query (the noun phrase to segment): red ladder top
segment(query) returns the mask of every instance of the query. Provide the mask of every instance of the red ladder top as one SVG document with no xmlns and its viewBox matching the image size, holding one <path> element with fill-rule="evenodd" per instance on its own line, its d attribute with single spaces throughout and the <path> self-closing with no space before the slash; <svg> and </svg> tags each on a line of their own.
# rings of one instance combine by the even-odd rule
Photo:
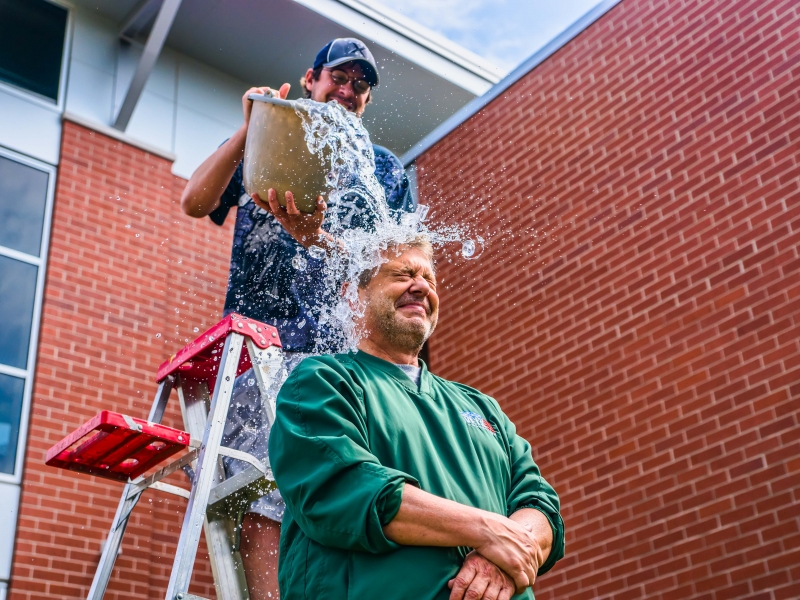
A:
<svg viewBox="0 0 800 600">
<path fill-rule="evenodd" d="M 250 338 L 258 348 L 266 349 L 270 346 L 282 347 L 276 328 L 235 313 L 231 313 L 198 337 L 161 365 L 157 373 L 157 381 L 160 382 L 168 376 L 177 372 L 184 373 L 195 379 L 209 381 L 209 388 L 214 389 L 211 382 L 215 379 L 226 337 L 232 331 Z M 242 351 L 237 376 L 252 367 L 248 351 Z"/>
</svg>

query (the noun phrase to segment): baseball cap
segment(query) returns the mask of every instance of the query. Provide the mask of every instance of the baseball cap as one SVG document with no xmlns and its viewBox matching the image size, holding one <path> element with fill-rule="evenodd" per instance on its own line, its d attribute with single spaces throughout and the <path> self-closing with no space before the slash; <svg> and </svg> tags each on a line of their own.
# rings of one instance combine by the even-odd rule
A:
<svg viewBox="0 0 800 600">
<path fill-rule="evenodd" d="M 338 38 L 331 41 L 323 47 L 317 55 L 313 66 L 314 70 L 320 67 L 328 68 L 355 61 L 360 63 L 366 80 L 371 86 L 376 86 L 379 82 L 377 67 L 374 57 L 364 43 L 355 38 Z"/>
</svg>

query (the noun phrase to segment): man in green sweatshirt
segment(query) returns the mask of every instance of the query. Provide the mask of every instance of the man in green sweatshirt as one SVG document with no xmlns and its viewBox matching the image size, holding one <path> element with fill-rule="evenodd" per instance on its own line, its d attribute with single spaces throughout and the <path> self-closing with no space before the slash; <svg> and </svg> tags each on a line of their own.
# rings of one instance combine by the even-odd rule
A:
<svg viewBox="0 0 800 600">
<path fill-rule="evenodd" d="M 417 356 L 436 324 L 439 306 L 430 243 L 420 239 L 389 250 L 380 269 L 362 274 L 358 293 L 364 309 L 361 325 L 364 335 L 355 354 L 307 358 L 293 372 L 278 395 L 276 419 L 269 442 L 269 456 L 276 480 L 287 505 L 280 543 L 279 583 L 282 599 L 427 600 L 461 599 L 507 600 L 515 594 L 531 600 L 534 580 L 564 555 L 564 528 L 558 497 L 532 460 L 530 447 L 493 399 L 469 387 L 433 376 Z"/>
</svg>

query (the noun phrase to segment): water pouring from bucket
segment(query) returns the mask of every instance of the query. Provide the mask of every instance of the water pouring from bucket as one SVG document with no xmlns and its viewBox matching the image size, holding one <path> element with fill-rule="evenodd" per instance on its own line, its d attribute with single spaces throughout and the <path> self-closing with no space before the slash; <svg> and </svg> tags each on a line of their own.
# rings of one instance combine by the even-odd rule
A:
<svg viewBox="0 0 800 600">
<path fill-rule="evenodd" d="M 324 248 L 312 244 L 305 253 L 300 250 L 291 262 L 300 276 L 314 280 L 320 287 L 317 297 L 325 300 L 319 303 L 317 352 L 333 352 L 354 349 L 358 342 L 358 333 L 352 325 L 359 312 L 356 281 L 362 272 L 379 267 L 384 260 L 386 247 L 409 241 L 422 234 L 435 246 L 460 242 L 462 257 L 472 260 L 480 255 L 485 241 L 479 236 L 473 240 L 466 235 L 464 227 L 459 225 L 432 225 L 426 222 L 428 207 L 419 205 L 414 213 L 395 213 L 388 208 L 383 188 L 375 175 L 375 159 L 372 144 L 360 118 L 336 102 L 322 103 L 307 99 L 288 101 L 268 95 L 252 95 L 254 103 L 248 134 L 244 163 L 244 181 L 247 192 L 264 198 L 270 188 L 275 189 L 283 207 L 285 191 L 290 190 L 300 211 L 313 214 L 319 194 L 328 197 L 323 229 L 337 242 Z"/>
</svg>

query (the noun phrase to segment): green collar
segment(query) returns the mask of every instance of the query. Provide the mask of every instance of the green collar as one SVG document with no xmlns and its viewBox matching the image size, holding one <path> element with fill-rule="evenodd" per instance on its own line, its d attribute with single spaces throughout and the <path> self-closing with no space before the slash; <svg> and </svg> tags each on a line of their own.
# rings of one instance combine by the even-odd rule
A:
<svg viewBox="0 0 800 600">
<path fill-rule="evenodd" d="M 427 366 L 423 360 L 417 359 L 421 368 L 419 390 L 406 373 L 395 364 L 372 355 L 359 349 L 353 356 L 359 362 L 366 366 L 380 370 L 396 379 L 400 384 L 410 392 L 415 393 L 426 393 L 430 396 L 430 375 L 428 371 Z"/>
</svg>

